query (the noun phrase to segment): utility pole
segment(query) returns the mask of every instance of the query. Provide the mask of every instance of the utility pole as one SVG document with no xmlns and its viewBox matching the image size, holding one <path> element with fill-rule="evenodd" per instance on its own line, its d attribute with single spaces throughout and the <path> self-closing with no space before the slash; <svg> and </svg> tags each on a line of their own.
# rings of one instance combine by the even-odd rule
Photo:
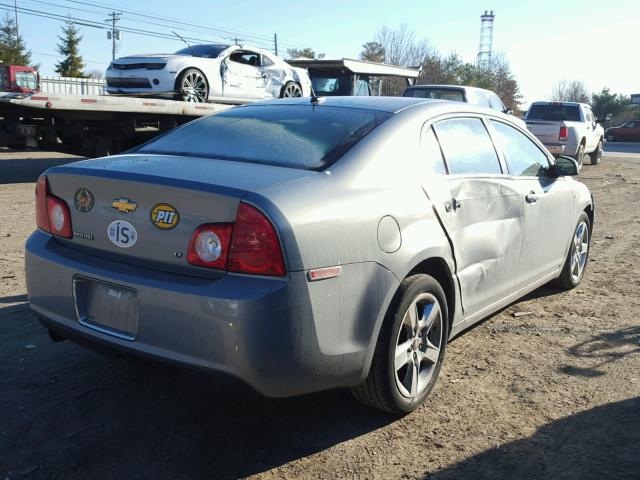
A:
<svg viewBox="0 0 640 480">
<path fill-rule="evenodd" d="M 277 33 L 274 33 L 274 41 L 275 55 L 278 56 L 278 46 L 277 37 Z"/>
<path fill-rule="evenodd" d="M 107 38 L 112 40 L 112 60 L 115 60 L 116 56 L 117 46 L 116 41 L 120 39 L 120 31 L 116 27 L 117 23 L 120 19 L 122 13 L 114 12 L 109 14 L 109 18 L 104 21 L 111 23 L 111 30 L 107 32 Z"/>
<path fill-rule="evenodd" d="M 19 41 L 19 37 L 18 20 L 18 13 L 17 0 L 14 0 L 15 21 L 16 31 L 16 41 Z"/>
</svg>

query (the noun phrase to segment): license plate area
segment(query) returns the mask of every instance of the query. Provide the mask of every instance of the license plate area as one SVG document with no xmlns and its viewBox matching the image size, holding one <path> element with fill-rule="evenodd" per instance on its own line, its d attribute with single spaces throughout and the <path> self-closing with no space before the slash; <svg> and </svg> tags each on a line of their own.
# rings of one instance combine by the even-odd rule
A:
<svg viewBox="0 0 640 480">
<path fill-rule="evenodd" d="M 17 125 L 16 130 L 17 135 L 21 137 L 35 137 L 37 133 L 37 126 L 27 125 Z"/>
<path fill-rule="evenodd" d="M 137 292 L 130 288 L 84 277 L 76 276 L 73 280 L 73 291 L 76 311 L 79 323 L 89 328 L 124 339 L 133 341 L 136 337 L 138 329 L 139 302 Z"/>
</svg>

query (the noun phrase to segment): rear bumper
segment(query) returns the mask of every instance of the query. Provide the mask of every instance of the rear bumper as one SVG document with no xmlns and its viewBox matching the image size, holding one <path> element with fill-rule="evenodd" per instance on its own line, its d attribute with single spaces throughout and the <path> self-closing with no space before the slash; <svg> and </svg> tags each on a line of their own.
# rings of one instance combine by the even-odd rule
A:
<svg viewBox="0 0 640 480">
<path fill-rule="evenodd" d="M 377 307 L 374 300 L 350 319 L 342 316 L 338 278 L 309 283 L 304 272 L 292 272 L 285 278 L 261 278 L 229 274 L 217 279 L 203 278 L 146 269 L 93 256 L 66 247 L 45 233 L 36 230 L 27 241 L 25 256 L 27 288 L 32 309 L 49 328 L 101 345 L 106 345 L 126 352 L 234 377 L 266 396 L 282 397 L 358 384 L 363 377 L 375 319 L 371 314 Z M 77 317 L 72 282 L 77 275 L 134 289 L 139 299 L 138 329 L 133 341 L 101 332 L 80 324 Z M 376 287 L 390 287 L 393 280 L 389 272 L 374 264 L 370 269 L 375 277 L 366 279 Z M 354 278 L 363 274 L 362 266 L 354 266 Z"/>
<path fill-rule="evenodd" d="M 566 149 L 566 144 L 545 144 L 545 146 L 550 153 L 554 155 L 562 155 L 565 153 Z"/>
</svg>

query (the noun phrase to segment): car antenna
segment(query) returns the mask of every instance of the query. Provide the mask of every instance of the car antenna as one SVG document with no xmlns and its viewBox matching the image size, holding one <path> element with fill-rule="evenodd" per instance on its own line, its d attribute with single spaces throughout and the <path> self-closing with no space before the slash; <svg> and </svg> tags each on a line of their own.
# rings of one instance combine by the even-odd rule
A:
<svg viewBox="0 0 640 480">
<path fill-rule="evenodd" d="M 171 32 L 175 35 L 183 42 L 187 45 L 193 54 L 194 56 L 198 56 L 196 53 L 196 51 L 194 49 L 184 38 L 174 31 Z"/>
<path fill-rule="evenodd" d="M 313 85 L 311 85 L 310 90 L 310 101 L 312 104 L 316 104 L 320 103 L 321 99 L 317 96 L 314 90 Z M 308 70 L 307 68 L 307 72 L 308 74 Z"/>
</svg>

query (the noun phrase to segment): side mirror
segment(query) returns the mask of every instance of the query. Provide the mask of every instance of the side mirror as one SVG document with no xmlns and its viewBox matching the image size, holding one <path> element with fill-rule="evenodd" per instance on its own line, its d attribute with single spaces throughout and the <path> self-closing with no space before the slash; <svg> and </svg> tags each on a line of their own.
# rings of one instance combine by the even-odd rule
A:
<svg viewBox="0 0 640 480">
<path fill-rule="evenodd" d="M 505 108 L 504 113 L 508 115 L 513 115 L 513 110 L 511 109 L 506 109 Z"/>
<path fill-rule="evenodd" d="M 557 176 L 577 176 L 579 172 L 579 167 L 577 162 L 574 158 L 566 156 L 560 156 L 556 158 L 556 159 L 552 169 L 553 173 Z"/>
</svg>

